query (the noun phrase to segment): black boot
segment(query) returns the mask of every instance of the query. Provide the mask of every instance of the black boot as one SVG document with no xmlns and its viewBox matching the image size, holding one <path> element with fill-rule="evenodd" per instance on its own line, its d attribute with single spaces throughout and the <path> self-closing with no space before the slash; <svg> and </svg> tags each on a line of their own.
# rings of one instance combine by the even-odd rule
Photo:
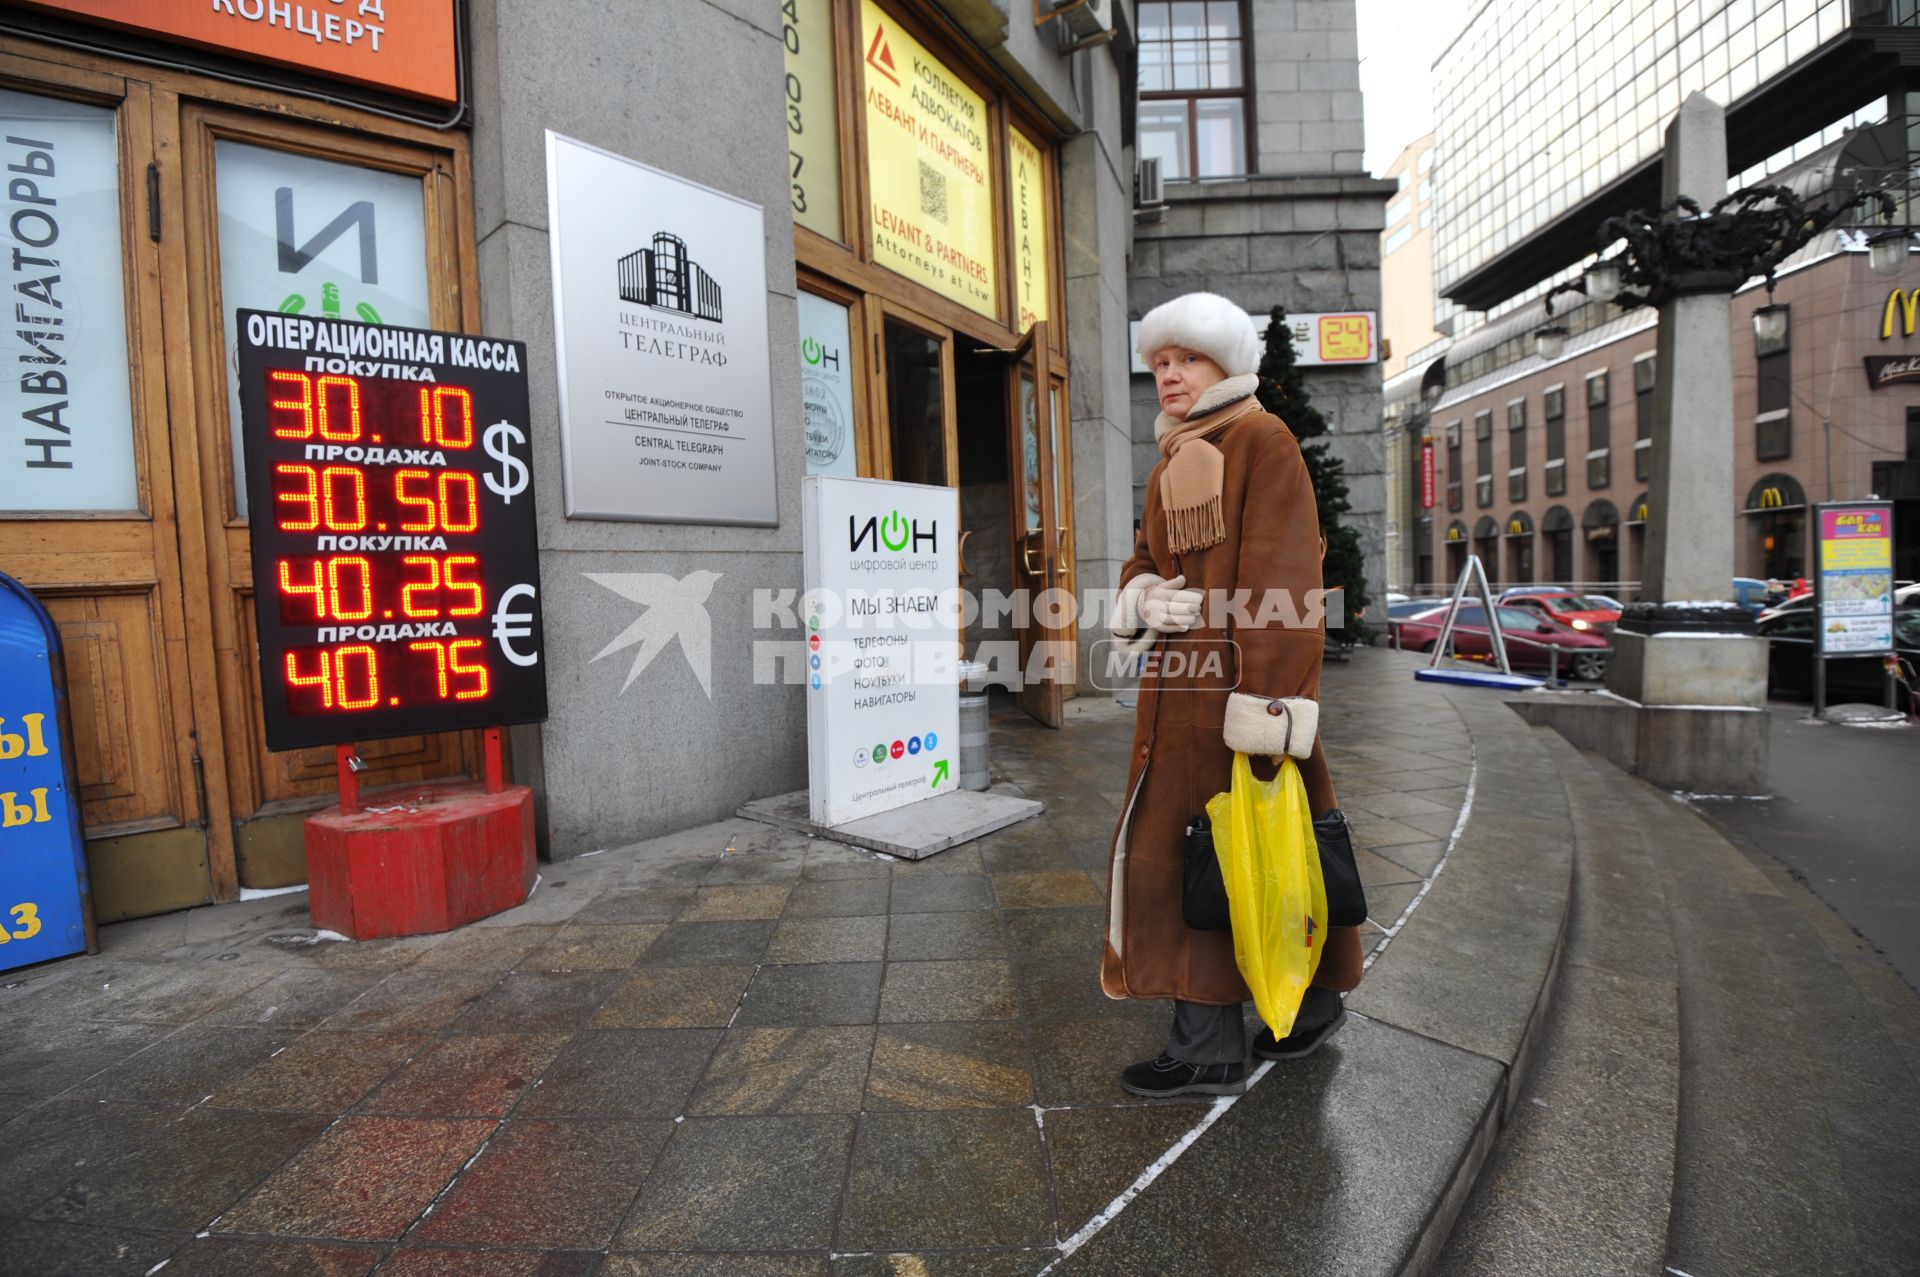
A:
<svg viewBox="0 0 1920 1277">
<path fill-rule="evenodd" d="M 1256 1057 L 1269 1060 L 1288 1060 L 1300 1058 L 1312 1053 L 1344 1023 L 1346 1016 L 1341 996 L 1332 990 L 1311 986 L 1306 991 L 1289 1037 L 1277 1040 L 1270 1029 L 1263 1028 L 1254 1040 L 1252 1051 Z"/>
<path fill-rule="evenodd" d="M 1150 1098 L 1169 1097 L 1190 1094 L 1237 1095 L 1245 1091 L 1246 1065 L 1240 1062 L 1199 1065 L 1187 1063 L 1164 1054 L 1155 1059 L 1131 1065 L 1122 1072 L 1122 1085 L 1129 1093 Z"/>
</svg>

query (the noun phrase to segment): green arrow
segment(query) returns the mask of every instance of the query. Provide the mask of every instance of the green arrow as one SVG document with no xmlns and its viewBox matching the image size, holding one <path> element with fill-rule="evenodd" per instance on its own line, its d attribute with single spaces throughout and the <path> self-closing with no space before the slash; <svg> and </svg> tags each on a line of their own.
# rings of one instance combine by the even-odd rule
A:
<svg viewBox="0 0 1920 1277">
<path fill-rule="evenodd" d="M 931 785 L 937 788 L 942 781 L 949 779 L 949 761 L 943 758 L 935 761 Z"/>
</svg>

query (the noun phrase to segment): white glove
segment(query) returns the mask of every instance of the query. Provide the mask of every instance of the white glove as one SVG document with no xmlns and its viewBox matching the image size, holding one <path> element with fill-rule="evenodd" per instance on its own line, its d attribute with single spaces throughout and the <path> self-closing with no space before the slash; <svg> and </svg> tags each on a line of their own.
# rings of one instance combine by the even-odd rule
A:
<svg viewBox="0 0 1920 1277">
<path fill-rule="evenodd" d="M 1163 634 L 1185 633 L 1199 623 L 1204 596 L 1201 590 L 1184 588 L 1184 574 L 1148 587 L 1140 604 L 1140 617 L 1149 628 Z"/>
</svg>

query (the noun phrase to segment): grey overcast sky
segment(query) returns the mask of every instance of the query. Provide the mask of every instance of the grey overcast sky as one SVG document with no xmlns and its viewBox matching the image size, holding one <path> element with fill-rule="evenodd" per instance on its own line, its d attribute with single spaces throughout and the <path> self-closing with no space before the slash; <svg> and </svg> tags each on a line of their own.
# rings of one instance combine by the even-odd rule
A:
<svg viewBox="0 0 1920 1277">
<path fill-rule="evenodd" d="M 1372 174 L 1381 175 L 1407 144 L 1433 129 L 1430 64 L 1463 25 L 1467 0 L 1357 0 L 1359 68 L 1365 115 L 1365 165 Z"/>
</svg>

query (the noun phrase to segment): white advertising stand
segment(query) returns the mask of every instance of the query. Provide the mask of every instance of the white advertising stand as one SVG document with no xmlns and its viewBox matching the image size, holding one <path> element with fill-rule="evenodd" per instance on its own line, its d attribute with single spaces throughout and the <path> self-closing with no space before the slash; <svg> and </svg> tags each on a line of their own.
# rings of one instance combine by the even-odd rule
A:
<svg viewBox="0 0 1920 1277">
<path fill-rule="evenodd" d="M 808 791 L 755 801 L 741 810 L 749 817 L 909 858 L 921 858 L 1040 813 L 1042 804 L 1004 794 L 963 790 L 958 783 L 960 626 L 963 598 L 958 579 L 959 502 L 954 488 L 812 474 L 803 480 L 805 571 L 804 617 L 809 769 Z"/>
</svg>

